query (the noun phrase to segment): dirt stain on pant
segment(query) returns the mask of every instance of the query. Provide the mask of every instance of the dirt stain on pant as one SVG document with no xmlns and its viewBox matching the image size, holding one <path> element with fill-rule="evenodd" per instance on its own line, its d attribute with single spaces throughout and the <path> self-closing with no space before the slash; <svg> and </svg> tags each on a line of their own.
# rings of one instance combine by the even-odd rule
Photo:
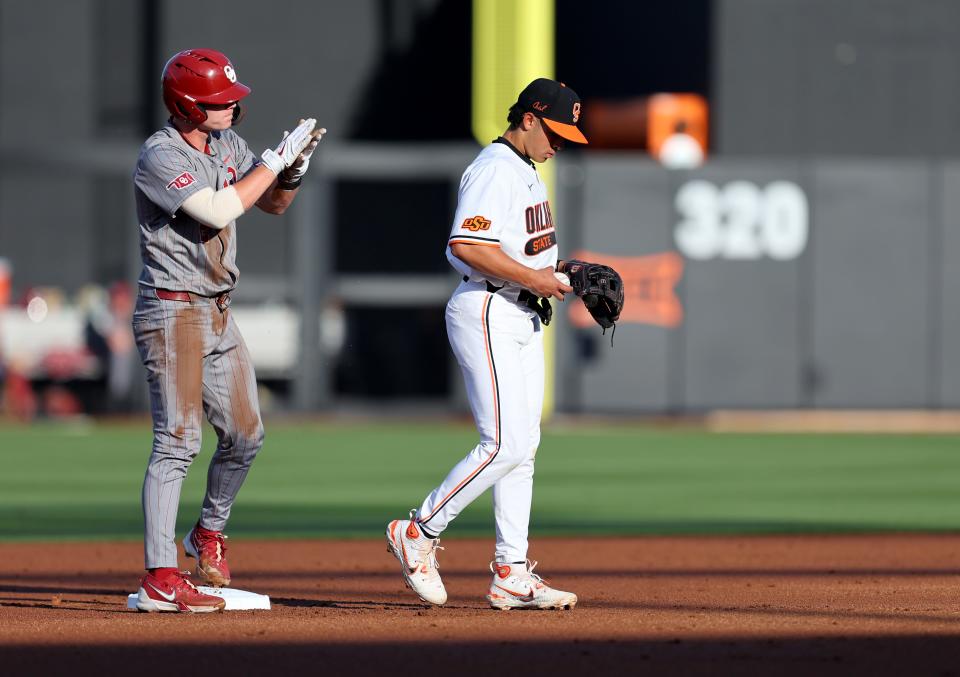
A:
<svg viewBox="0 0 960 677">
<path fill-rule="evenodd" d="M 215 336 L 222 336 L 227 324 L 229 315 L 229 309 L 221 312 L 217 306 L 215 301 L 212 301 L 210 310 L 211 316 L 211 330 Z"/>
<path fill-rule="evenodd" d="M 202 374 L 203 344 L 202 329 L 199 316 L 200 308 L 185 304 L 176 310 L 173 323 L 173 345 L 176 363 L 175 386 L 178 412 L 182 426 L 192 434 L 199 434 L 202 406 Z"/>
<path fill-rule="evenodd" d="M 237 432 L 245 439 L 253 439 L 258 435 L 261 427 L 255 380 L 253 376 L 253 369 L 250 357 L 246 347 L 242 340 L 234 353 L 235 359 L 234 365 L 235 369 L 234 377 L 229 380 L 230 388 L 231 417 Z"/>
</svg>

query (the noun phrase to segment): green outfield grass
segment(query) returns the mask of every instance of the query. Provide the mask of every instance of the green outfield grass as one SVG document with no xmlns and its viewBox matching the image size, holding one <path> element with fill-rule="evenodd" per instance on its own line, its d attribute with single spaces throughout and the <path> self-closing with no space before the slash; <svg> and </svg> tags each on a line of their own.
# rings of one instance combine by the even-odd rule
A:
<svg viewBox="0 0 960 677">
<path fill-rule="evenodd" d="M 625 426 L 591 427 L 546 429 L 538 456 L 533 519 L 533 534 L 617 534 L 839 532 L 889 530 L 954 530 L 960 523 L 960 436 L 772 435 L 717 434 Z M 253 537 L 378 537 L 388 519 L 405 515 L 475 443 L 475 432 L 468 425 L 365 423 L 335 424 L 267 423 L 267 441 L 234 508 L 229 533 Z M 0 540 L 137 539 L 141 533 L 139 494 L 150 443 L 149 424 L 120 424 L 0 426 Z M 184 486 L 180 515 L 181 533 L 196 519 L 214 433 L 207 428 L 202 452 Z M 486 494 L 465 511 L 447 532 L 448 537 L 492 534 L 491 500 Z"/>
</svg>

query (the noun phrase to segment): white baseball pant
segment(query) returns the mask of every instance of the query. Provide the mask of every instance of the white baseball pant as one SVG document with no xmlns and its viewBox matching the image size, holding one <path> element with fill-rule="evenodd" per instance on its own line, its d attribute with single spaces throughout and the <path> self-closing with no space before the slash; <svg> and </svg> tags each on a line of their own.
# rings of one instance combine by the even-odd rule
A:
<svg viewBox="0 0 960 677">
<path fill-rule="evenodd" d="M 535 457 L 540 438 L 540 424 L 544 391 L 543 334 L 539 319 L 533 311 L 487 289 L 484 283 L 462 282 L 452 296 L 446 308 L 446 325 L 451 346 L 463 372 L 470 405 L 480 436 L 480 443 L 451 470 L 441 484 L 428 495 L 417 514 L 419 523 L 427 534 L 438 536 L 461 511 L 488 488 L 492 487 L 496 526 L 496 560 L 503 562 L 526 561 Z"/>
</svg>

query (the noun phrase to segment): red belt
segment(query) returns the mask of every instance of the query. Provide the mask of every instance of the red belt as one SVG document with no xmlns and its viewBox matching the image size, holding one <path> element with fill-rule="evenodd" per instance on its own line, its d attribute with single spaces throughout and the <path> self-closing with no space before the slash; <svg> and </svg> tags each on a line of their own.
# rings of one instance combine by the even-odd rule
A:
<svg viewBox="0 0 960 677">
<path fill-rule="evenodd" d="M 211 298 L 201 296 L 184 291 L 174 291 L 155 288 L 154 293 L 157 298 L 163 300 L 192 303 L 199 299 L 204 300 L 213 300 L 220 311 L 224 311 L 232 305 L 229 291 Z"/>
<path fill-rule="evenodd" d="M 179 291 L 172 291 L 161 289 L 155 289 L 155 294 L 158 299 L 171 301 L 192 302 L 191 294 L 189 292 Z"/>
</svg>

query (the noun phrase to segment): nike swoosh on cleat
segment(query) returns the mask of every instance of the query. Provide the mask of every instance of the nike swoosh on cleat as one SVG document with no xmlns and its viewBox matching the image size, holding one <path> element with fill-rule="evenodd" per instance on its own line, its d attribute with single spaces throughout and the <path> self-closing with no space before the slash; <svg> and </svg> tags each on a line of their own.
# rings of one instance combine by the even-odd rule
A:
<svg viewBox="0 0 960 677">
<path fill-rule="evenodd" d="M 176 596 L 176 592 L 175 590 L 171 593 L 169 595 L 160 590 L 153 585 L 149 583 L 144 583 L 147 585 L 153 590 L 159 594 L 162 598 L 170 602 L 173 602 Z"/>
<path fill-rule="evenodd" d="M 533 588 L 527 594 L 523 594 L 512 591 L 501 586 L 495 584 L 495 588 L 496 587 L 505 592 L 516 597 L 519 601 L 526 602 L 533 602 L 535 597 Z"/>
<path fill-rule="evenodd" d="M 401 539 L 400 544 L 403 558 L 403 562 L 407 569 L 410 574 L 415 573 L 419 565 L 419 564 L 411 567 L 404 544 Z"/>
</svg>

